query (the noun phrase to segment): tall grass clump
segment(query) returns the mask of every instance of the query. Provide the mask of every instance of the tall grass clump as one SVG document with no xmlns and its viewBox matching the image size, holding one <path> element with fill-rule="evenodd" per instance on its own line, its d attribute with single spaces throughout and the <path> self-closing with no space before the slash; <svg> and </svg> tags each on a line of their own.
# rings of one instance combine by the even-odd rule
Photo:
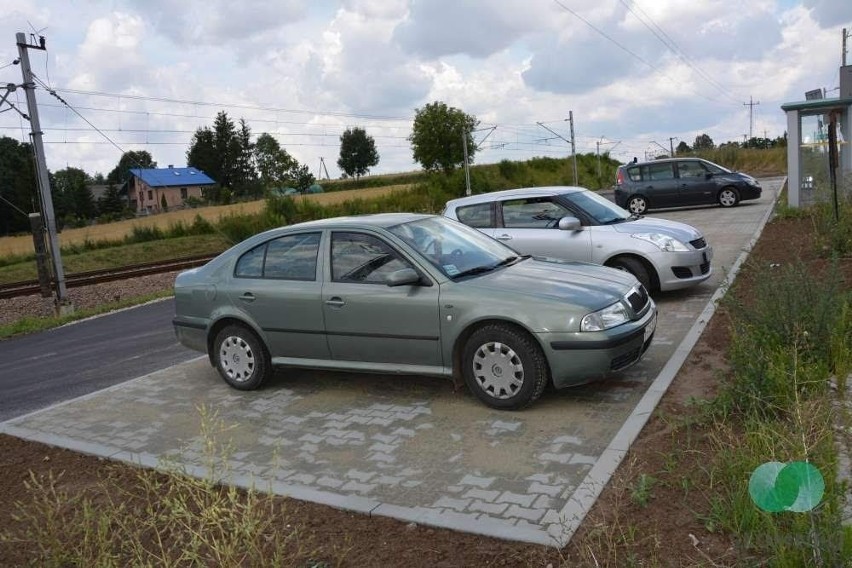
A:
<svg viewBox="0 0 852 568">
<path fill-rule="evenodd" d="M 219 484 L 219 480 L 230 476 L 228 464 L 232 449 L 227 436 L 228 427 L 214 413 L 202 407 L 199 411 L 201 418 L 201 436 L 193 446 L 198 446 L 207 475 L 203 477 L 190 476 L 174 463 L 165 460 L 160 471 L 140 468 L 130 473 L 115 470 L 88 492 L 69 493 L 64 487 L 61 476 L 31 477 L 25 484 L 27 494 L 14 504 L 16 526 L 0 528 L 0 538 L 32 552 L 32 564 L 40 566 L 289 566 L 298 567 L 339 565 L 346 553 L 347 542 L 318 543 L 283 500 L 251 489 L 245 490 Z"/>
<path fill-rule="evenodd" d="M 729 358 L 733 373 L 725 393 L 725 401 L 748 416 L 769 417 L 789 412 L 796 407 L 797 395 L 824 393 L 827 387 L 828 374 L 848 371 L 848 346 L 852 344 L 852 315 L 849 302 L 850 295 L 843 287 L 835 266 L 829 267 L 824 275 L 818 277 L 799 261 L 783 266 L 755 266 L 749 277 L 753 283 L 752 298 L 747 302 L 729 303 L 732 311 L 732 340 Z M 795 383 L 789 380 L 789 375 L 795 372 L 800 379 Z"/>
<path fill-rule="evenodd" d="M 848 176 L 837 184 L 837 204 L 835 208 L 833 192 L 826 185 L 818 184 L 815 190 L 817 194 L 817 200 L 812 209 L 814 222 L 817 235 L 817 246 L 821 256 L 852 256 L 852 176 Z"/>
</svg>

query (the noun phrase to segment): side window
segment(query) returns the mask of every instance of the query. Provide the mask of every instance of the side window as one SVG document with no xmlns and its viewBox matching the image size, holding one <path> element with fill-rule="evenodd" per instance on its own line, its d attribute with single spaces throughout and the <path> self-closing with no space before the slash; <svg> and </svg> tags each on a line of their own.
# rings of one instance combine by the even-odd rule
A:
<svg viewBox="0 0 852 568">
<path fill-rule="evenodd" d="M 379 238 L 367 234 L 344 232 L 334 232 L 332 236 L 331 251 L 331 258 L 332 280 L 338 282 L 374 284 L 385 284 L 387 276 L 391 273 L 404 268 L 411 268 L 410 264 L 401 257 L 399 253 Z"/>
<path fill-rule="evenodd" d="M 494 226 L 491 203 L 482 203 L 458 208 L 456 213 L 459 221 L 473 228 L 490 228 Z"/>
<path fill-rule="evenodd" d="M 642 177 L 641 175 L 641 171 L 640 167 L 631 167 L 627 169 L 627 174 L 630 180 L 635 182 L 637 181 L 641 181 Z"/>
<path fill-rule="evenodd" d="M 317 258 L 319 247 L 320 233 L 305 233 L 285 236 L 268 242 L 263 274 L 264 278 L 314 281 L 316 277 Z"/>
<path fill-rule="evenodd" d="M 237 262 L 235 270 L 235 277 L 242 278 L 262 278 L 263 274 L 263 262 L 266 250 L 266 243 L 265 243 L 254 248 L 243 254 Z"/>
<path fill-rule="evenodd" d="M 520 199 L 502 202 L 503 223 L 506 228 L 552 228 L 557 226 L 560 218 L 569 215 L 573 215 L 568 209 L 554 202 L 549 197 L 539 198 Z"/>
<path fill-rule="evenodd" d="M 237 262 L 235 270 L 235 277 L 242 278 L 259 278 L 297 280 L 315 280 L 320 237 L 320 233 L 304 233 L 306 234 L 288 235 L 259 245 L 243 254 Z"/>
<path fill-rule="evenodd" d="M 699 178 L 705 175 L 706 171 L 699 162 L 694 162 L 691 161 L 687 162 L 678 162 L 678 172 L 680 178 Z"/>
<path fill-rule="evenodd" d="M 674 173 L 671 163 L 662 163 L 658 164 L 651 164 L 647 166 L 649 176 L 648 179 L 653 180 L 665 180 L 674 179 Z"/>
</svg>

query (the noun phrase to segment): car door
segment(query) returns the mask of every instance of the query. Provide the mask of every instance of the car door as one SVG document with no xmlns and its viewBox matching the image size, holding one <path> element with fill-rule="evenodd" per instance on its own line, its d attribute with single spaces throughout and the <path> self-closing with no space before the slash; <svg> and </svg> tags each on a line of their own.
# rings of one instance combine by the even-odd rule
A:
<svg viewBox="0 0 852 568">
<path fill-rule="evenodd" d="M 642 167 L 642 182 L 641 186 L 645 189 L 640 193 L 645 193 L 648 197 L 654 207 L 662 207 L 675 206 L 679 205 L 679 189 L 672 162 L 667 161 L 662 161 L 658 163 L 651 163 Z"/>
<path fill-rule="evenodd" d="M 322 292 L 325 327 L 332 358 L 336 360 L 434 366 L 443 366 L 440 344 L 439 321 L 439 286 L 410 285 L 390 287 L 384 282 L 388 274 L 404 268 L 417 268 L 409 259 L 385 240 L 374 234 L 356 231 L 331 231 L 329 253 L 330 262 Z"/>
<path fill-rule="evenodd" d="M 270 356 L 325 359 L 329 358 L 329 350 L 325 335 L 321 300 L 322 282 L 319 276 L 318 255 L 321 239 L 321 232 L 303 232 L 282 236 L 255 247 L 242 255 L 237 261 L 228 292 L 232 304 L 245 313 L 265 334 Z"/>
<path fill-rule="evenodd" d="M 702 166 L 701 162 L 697 160 L 686 160 L 677 162 L 677 170 L 680 194 L 679 199 L 679 203 L 685 205 L 692 205 L 715 202 L 715 184 L 710 176 L 708 176 L 708 170 Z"/>
<path fill-rule="evenodd" d="M 558 225 L 559 218 L 576 215 L 549 195 L 543 197 L 515 198 L 499 202 L 498 220 L 502 220 L 502 226 L 496 228 L 492 236 L 520 253 L 566 260 L 591 261 L 591 241 L 590 232 L 584 228 L 577 230 L 559 230 Z"/>
</svg>

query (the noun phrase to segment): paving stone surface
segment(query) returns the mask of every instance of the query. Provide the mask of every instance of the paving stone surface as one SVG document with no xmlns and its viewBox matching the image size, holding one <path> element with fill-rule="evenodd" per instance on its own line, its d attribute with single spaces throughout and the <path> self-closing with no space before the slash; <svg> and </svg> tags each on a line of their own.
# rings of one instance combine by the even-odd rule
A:
<svg viewBox="0 0 852 568">
<path fill-rule="evenodd" d="M 304 371 L 281 372 L 260 391 L 241 392 L 228 388 L 203 357 L 87 396 L 0 424 L 1 432 L 149 466 L 183 468 L 196 475 L 211 475 L 234 483 L 362 512 L 515 540 L 562 545 L 580 521 L 564 517 L 568 504 L 587 477 L 693 324 L 763 220 L 783 179 L 763 180 L 764 197 L 732 209 L 704 208 L 655 212 L 654 216 L 684 221 L 701 229 L 715 250 L 712 278 L 695 289 L 658 295 L 659 321 L 654 343 L 642 362 L 606 381 L 574 389 L 548 392 L 529 409 L 512 414 L 487 408 L 465 391 L 455 392 L 450 381 L 420 377 L 359 375 Z M 608 478 L 592 480 L 604 485 Z"/>
</svg>

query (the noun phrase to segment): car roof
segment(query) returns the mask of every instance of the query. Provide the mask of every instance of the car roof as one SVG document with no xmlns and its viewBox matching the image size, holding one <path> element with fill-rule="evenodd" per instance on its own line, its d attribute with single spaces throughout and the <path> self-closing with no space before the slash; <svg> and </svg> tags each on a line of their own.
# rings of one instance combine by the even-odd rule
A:
<svg viewBox="0 0 852 568">
<path fill-rule="evenodd" d="M 683 157 L 679 158 L 664 158 L 660 159 L 634 163 L 632 162 L 618 166 L 621 168 L 632 167 L 652 164 L 663 163 L 679 162 L 686 161 L 696 161 L 696 160 L 710 163 L 714 163 L 703 158 L 697 157 Z"/>
<path fill-rule="evenodd" d="M 486 193 L 463 197 L 451 200 L 447 204 L 448 207 L 453 206 L 473 204 L 514 197 L 525 197 L 548 196 L 560 194 L 566 194 L 582 192 L 590 190 L 577 186 L 544 186 L 542 187 L 533 187 L 519 188 Z"/>
<path fill-rule="evenodd" d="M 434 216 L 434 215 L 411 213 L 382 213 L 378 214 L 374 214 L 328 218 L 299 223 L 287 226 L 286 229 L 316 228 L 337 227 L 374 227 L 385 228 L 404 223 Z"/>
</svg>

